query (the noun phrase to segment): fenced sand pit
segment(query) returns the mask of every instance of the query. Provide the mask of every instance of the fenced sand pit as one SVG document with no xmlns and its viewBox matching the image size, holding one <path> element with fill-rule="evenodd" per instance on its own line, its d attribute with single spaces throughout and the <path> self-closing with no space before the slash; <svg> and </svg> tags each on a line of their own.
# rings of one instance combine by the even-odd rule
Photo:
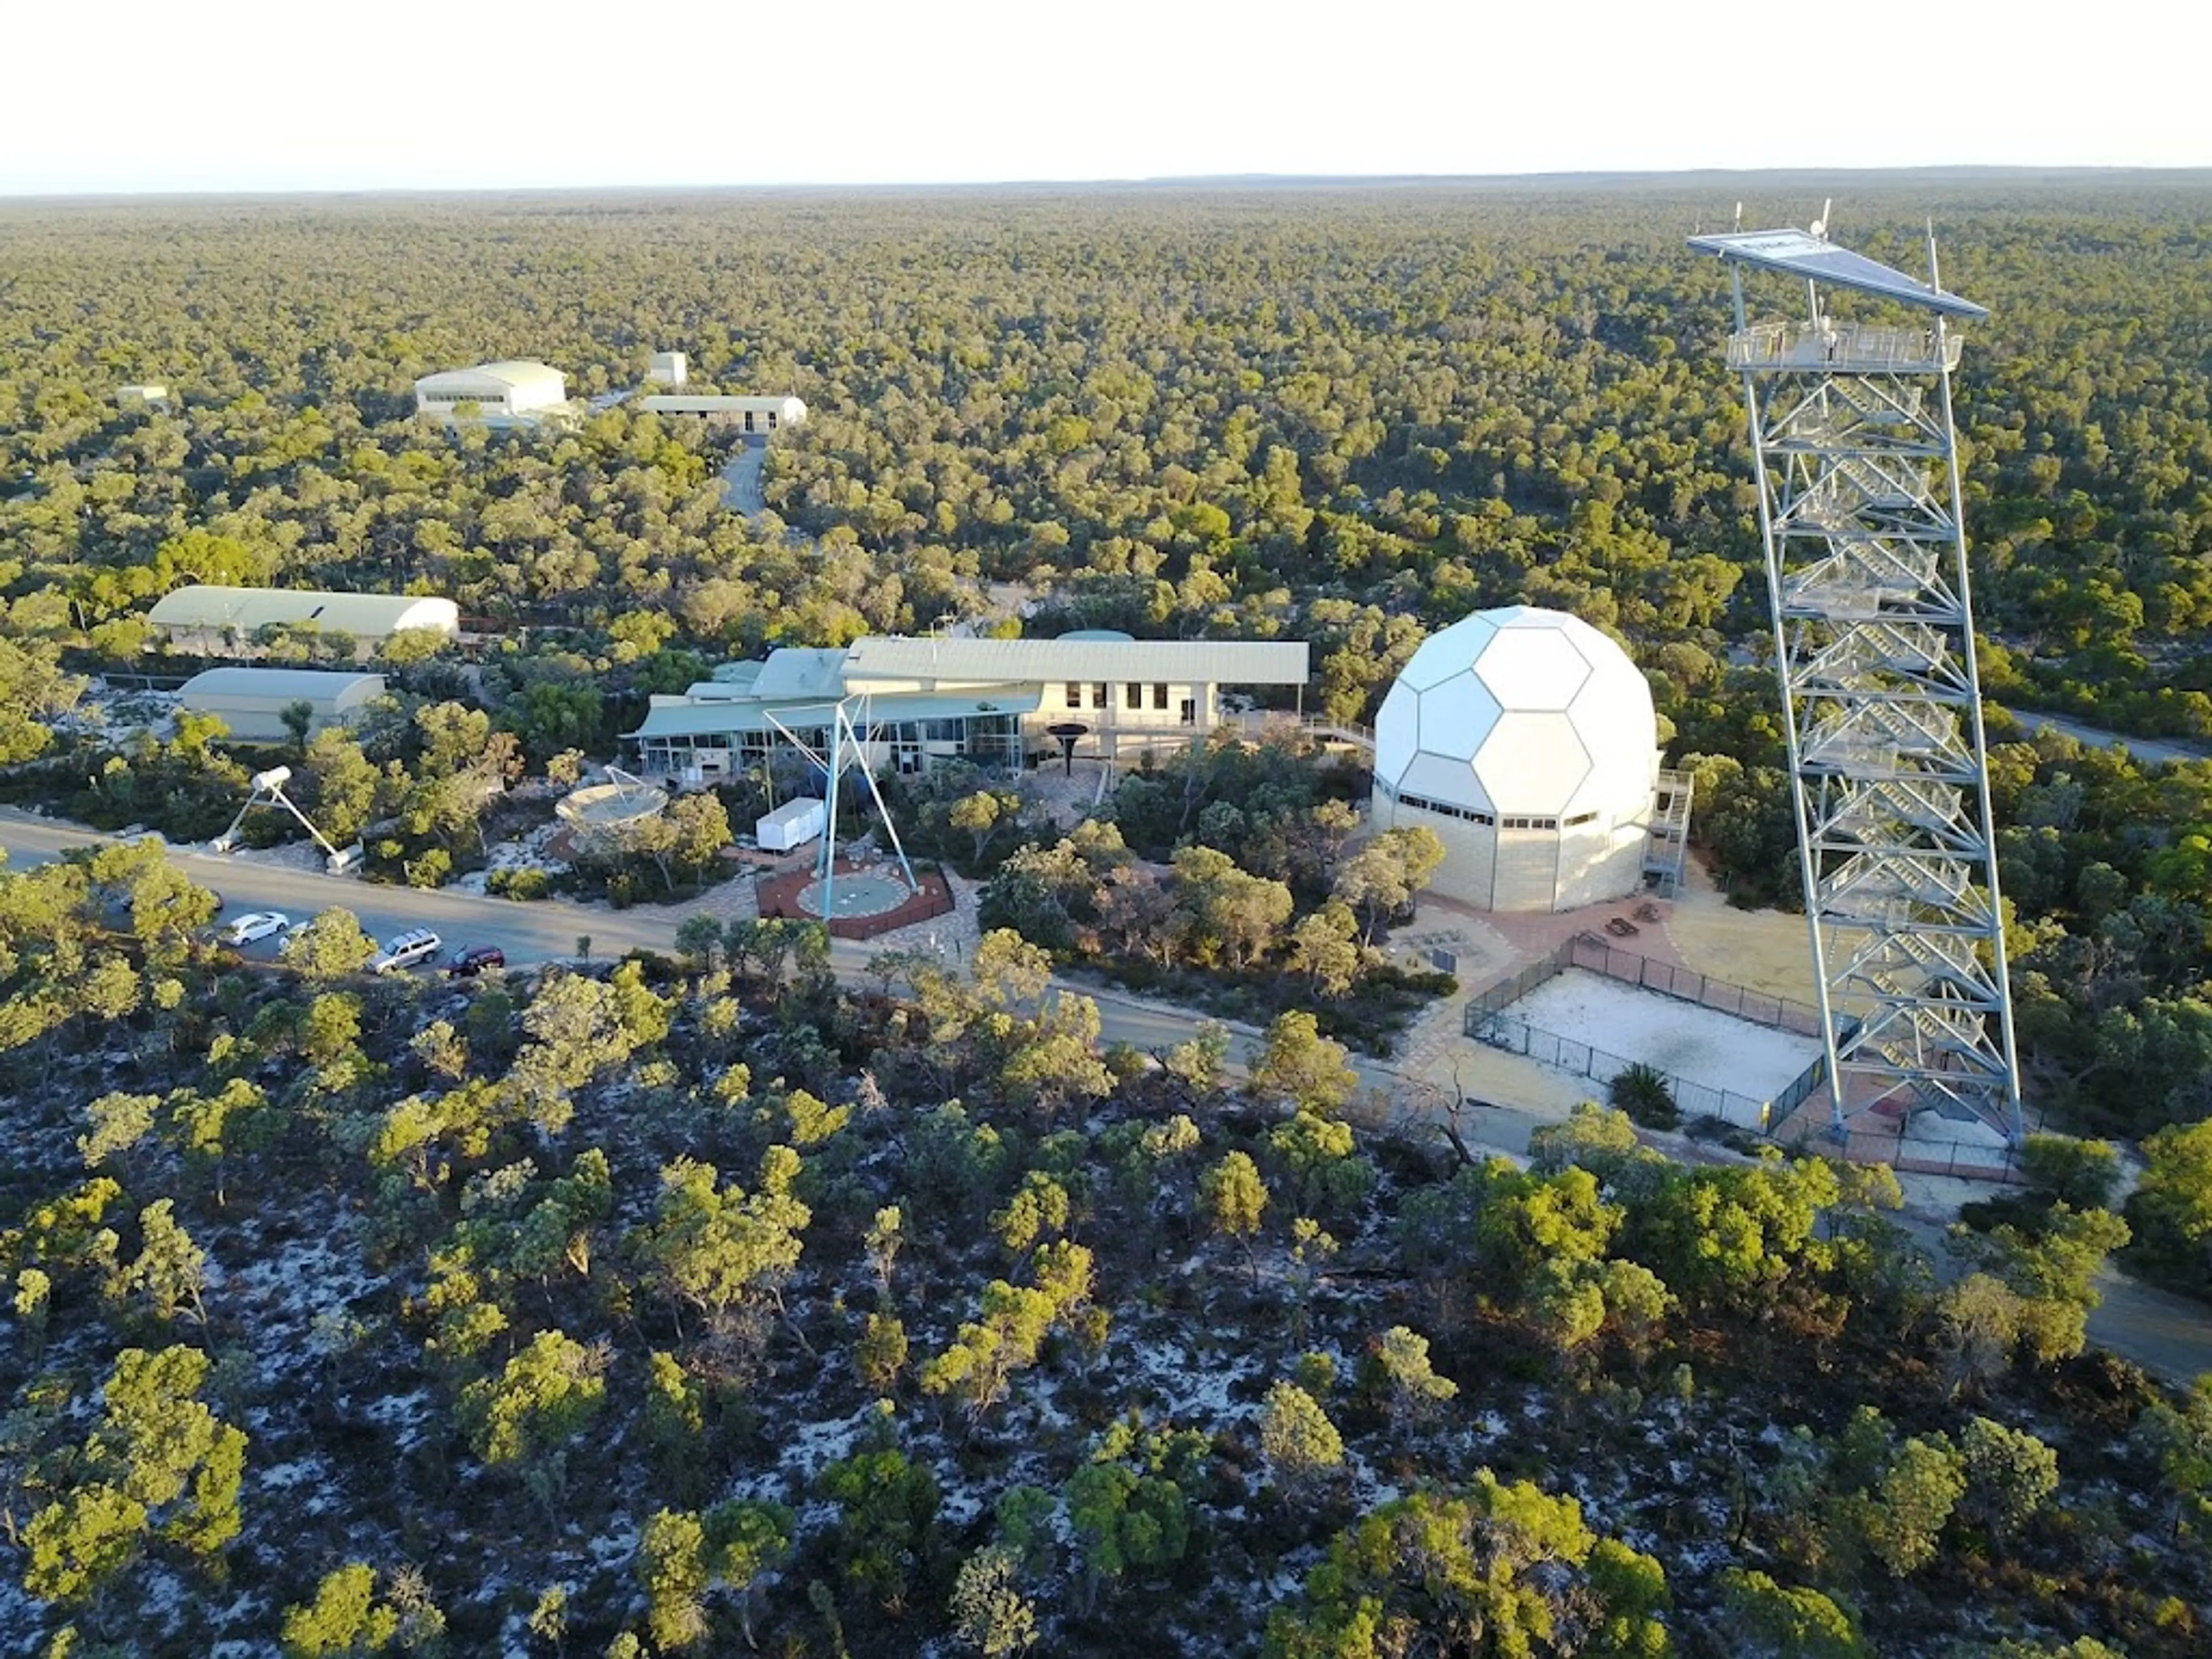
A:
<svg viewBox="0 0 2212 1659">
<path fill-rule="evenodd" d="M 1764 1107 L 1796 1083 L 1823 1052 L 1815 1038 L 1759 1024 L 1579 968 L 1567 968 L 1489 1018 L 1478 1035 L 1481 1040 L 1563 1073 L 1602 1086 L 1631 1064 L 1645 1063 L 1668 1075 L 1679 1105 L 1687 1115 L 1713 1114 L 1750 1127 L 1765 1127 Z"/>
</svg>

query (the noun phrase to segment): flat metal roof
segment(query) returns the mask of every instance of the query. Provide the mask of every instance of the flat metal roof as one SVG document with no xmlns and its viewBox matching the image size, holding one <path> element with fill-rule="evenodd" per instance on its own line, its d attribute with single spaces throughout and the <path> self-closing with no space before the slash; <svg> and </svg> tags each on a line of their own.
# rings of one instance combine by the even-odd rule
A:
<svg viewBox="0 0 2212 1659">
<path fill-rule="evenodd" d="M 1692 249 L 1716 255 L 1723 260 L 1776 271 L 1829 286 L 1847 289 L 1952 316 L 1978 319 L 1988 316 L 1987 309 L 1803 230 L 1786 228 L 1692 237 L 1687 243 Z"/>
<path fill-rule="evenodd" d="M 1139 641 L 1067 637 L 1050 640 L 863 636 L 845 653 L 844 678 L 848 690 L 862 690 L 870 680 L 908 680 L 963 684 L 994 682 L 1152 682 L 1238 685 L 1304 685 L 1310 678 L 1309 645 L 1304 641 Z"/>
<path fill-rule="evenodd" d="M 749 694 L 759 699 L 826 698 L 833 701 L 845 693 L 842 671 L 848 653 L 842 649 L 817 647 L 782 647 L 771 652 L 750 684 Z"/>
<path fill-rule="evenodd" d="M 730 700 L 653 707 L 630 738 L 661 738 L 773 732 L 771 719 L 800 730 L 827 728 L 836 702 L 773 702 L 753 700 Z M 1042 703 L 1042 685 L 1006 685 L 986 696 L 920 694 L 884 694 L 851 700 L 848 710 L 857 724 L 966 718 L 993 714 L 1024 714 L 1035 712 Z"/>
</svg>

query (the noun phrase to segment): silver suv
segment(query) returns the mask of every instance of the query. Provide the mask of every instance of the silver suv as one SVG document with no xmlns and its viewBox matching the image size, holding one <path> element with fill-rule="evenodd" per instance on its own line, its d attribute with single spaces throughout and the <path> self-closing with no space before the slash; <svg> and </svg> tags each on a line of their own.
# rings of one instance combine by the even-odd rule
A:
<svg viewBox="0 0 2212 1659">
<path fill-rule="evenodd" d="M 403 932 L 387 941 L 383 951 L 369 963 L 371 971 L 380 974 L 401 970 L 434 958 L 441 950 L 441 939 L 431 930 L 417 928 Z"/>
</svg>

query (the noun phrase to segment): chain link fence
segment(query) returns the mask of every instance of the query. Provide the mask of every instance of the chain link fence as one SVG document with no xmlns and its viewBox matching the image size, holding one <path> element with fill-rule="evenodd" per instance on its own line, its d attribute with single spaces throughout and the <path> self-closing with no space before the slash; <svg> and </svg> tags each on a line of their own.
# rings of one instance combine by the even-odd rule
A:
<svg viewBox="0 0 2212 1659">
<path fill-rule="evenodd" d="M 1536 1027 L 1503 1011 L 1571 967 L 1760 1025 L 1818 1040 L 1822 1036 L 1818 1010 L 1811 1005 L 1743 987 L 1613 946 L 1600 934 L 1584 933 L 1567 940 L 1545 957 L 1469 1000 L 1464 1019 L 1465 1035 L 1491 1046 L 1607 1085 L 1637 1060 Z M 1755 1098 L 1662 1071 L 1671 1096 L 1686 1118 L 1710 1117 L 1771 1135 L 1826 1081 L 1826 1058 L 1821 1056 L 1771 1098 Z"/>
</svg>

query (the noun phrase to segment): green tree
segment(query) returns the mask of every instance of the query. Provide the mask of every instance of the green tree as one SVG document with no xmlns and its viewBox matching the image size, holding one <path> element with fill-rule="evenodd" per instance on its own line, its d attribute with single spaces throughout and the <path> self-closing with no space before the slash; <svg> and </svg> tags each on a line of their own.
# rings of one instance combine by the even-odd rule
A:
<svg viewBox="0 0 2212 1659">
<path fill-rule="evenodd" d="M 1981 1520 L 2000 1547 L 2008 1547 L 2057 1492 L 2059 1478 L 2056 1453 L 2036 1436 L 1978 1416 L 1969 1423 L 1958 1443 L 1966 1486 L 1960 1507 Z"/>
<path fill-rule="evenodd" d="M 557 1329 L 541 1332 L 495 1376 L 479 1378 L 465 1389 L 459 1402 L 459 1418 L 474 1453 L 491 1467 L 519 1466 L 537 1494 L 549 1504 L 565 1483 L 567 1447 L 595 1419 L 605 1400 L 605 1354 L 579 1344 Z"/>
<path fill-rule="evenodd" d="M 1263 1403 L 1260 1423 L 1261 1449 L 1271 1473 L 1293 1492 L 1305 1489 L 1342 1464 L 1345 1448 L 1340 1433 L 1319 1403 L 1297 1384 L 1279 1381 L 1271 1387 Z"/>
<path fill-rule="evenodd" d="M 932 1471 L 894 1448 L 880 1448 L 857 1453 L 828 1466 L 816 1482 L 819 1492 L 839 1509 L 839 1516 L 832 1550 L 842 1576 L 894 1614 L 902 1609 L 915 1583 L 936 1553 L 935 1523 L 942 1494 Z"/>
<path fill-rule="evenodd" d="M 788 1147 L 771 1146 L 763 1158 L 758 1185 L 753 1192 L 720 1183 L 716 1168 L 684 1157 L 661 1169 L 661 1194 L 653 1221 L 633 1237 L 634 1252 L 663 1294 L 712 1315 L 746 1297 L 759 1297 L 781 1311 L 781 1287 L 800 1258 L 800 1234 L 811 1219 L 811 1211 L 790 1193 L 800 1167 L 798 1155 Z"/>
<path fill-rule="evenodd" d="M 1327 1559 L 1308 1575 L 1300 1606 L 1279 1611 L 1268 1624 L 1266 1650 L 1272 1659 L 1311 1659 L 1367 1653 L 1567 1654 L 1662 1656 L 1671 1650 L 1661 1616 L 1669 1600 L 1658 1563 L 1589 1529 L 1573 1498 L 1555 1498 L 1523 1481 L 1504 1486 L 1485 1469 L 1463 1492 L 1421 1492 L 1386 1504 L 1333 1540 Z"/>
<path fill-rule="evenodd" d="M 324 1576 L 312 1601 L 286 1609 L 280 1638 L 285 1659 L 324 1659 L 327 1656 L 364 1656 L 400 1651 L 428 1655 L 441 1651 L 445 1618 L 428 1600 L 427 1590 L 410 1571 L 392 1575 L 383 1596 L 377 1595 L 377 1572 L 367 1564 L 353 1562 Z"/>
<path fill-rule="evenodd" d="M 288 933 L 281 948 L 281 959 L 313 984 L 326 985 L 362 971 L 378 953 L 377 943 L 363 932 L 357 919 L 350 911 L 331 907 Z"/>
<path fill-rule="evenodd" d="M 964 1560 L 954 1584 L 949 1611 L 956 1639 L 986 1659 L 1011 1659 L 1028 1650 L 1038 1638 L 1038 1622 L 1035 1607 L 1020 1590 L 1018 1556 L 1006 1547 L 992 1546 L 978 1551 Z"/>
<path fill-rule="evenodd" d="M 1259 1231 L 1270 1194 L 1256 1165 L 1248 1153 L 1233 1151 L 1200 1176 L 1200 1194 L 1207 1218 L 1215 1231 L 1237 1241 L 1243 1251 L 1256 1288 L 1259 1278 L 1251 1242 Z"/>
<path fill-rule="evenodd" d="M 1875 1659 L 1850 1612 L 1815 1589 L 1784 1587 L 1763 1571 L 1728 1569 L 1721 1576 L 1725 1620 L 1734 1651 L 1749 1659 Z"/>
<path fill-rule="evenodd" d="M 244 1433 L 219 1421 L 198 1397 L 210 1363 L 199 1350 L 174 1346 L 154 1352 L 128 1348 L 120 1353 L 106 1387 L 102 1420 L 86 1443 L 74 1468 L 81 1477 L 32 1515 L 22 1538 L 30 1557 L 24 1587 L 40 1599 L 56 1602 L 85 1601 L 134 1560 L 150 1535 L 204 1559 L 214 1556 L 240 1528 L 238 1503 L 247 1443 Z"/>
<path fill-rule="evenodd" d="M 2124 1212 L 2134 1239 L 2129 1259 L 2142 1269 L 2198 1295 L 2212 1294 L 2212 1119 L 2193 1123 L 2169 1125 L 2143 1142 L 2144 1168 Z"/>
<path fill-rule="evenodd" d="M 1346 1063 L 1347 1052 L 1342 1045 L 1321 1036 L 1314 1015 L 1295 1009 L 1279 1016 L 1270 1027 L 1265 1046 L 1250 1069 L 1249 1087 L 1254 1095 L 1326 1113 L 1343 1109 L 1358 1088 L 1358 1076 Z"/>
<path fill-rule="evenodd" d="M 1868 1547 L 1893 1577 L 1903 1577 L 1929 1565 L 1936 1558 L 1941 1534 L 1967 1486 L 1959 1452 L 1942 1437 L 1909 1439 L 1896 1452 L 1879 1478 L 1856 1505 L 1856 1515 Z"/>
</svg>

